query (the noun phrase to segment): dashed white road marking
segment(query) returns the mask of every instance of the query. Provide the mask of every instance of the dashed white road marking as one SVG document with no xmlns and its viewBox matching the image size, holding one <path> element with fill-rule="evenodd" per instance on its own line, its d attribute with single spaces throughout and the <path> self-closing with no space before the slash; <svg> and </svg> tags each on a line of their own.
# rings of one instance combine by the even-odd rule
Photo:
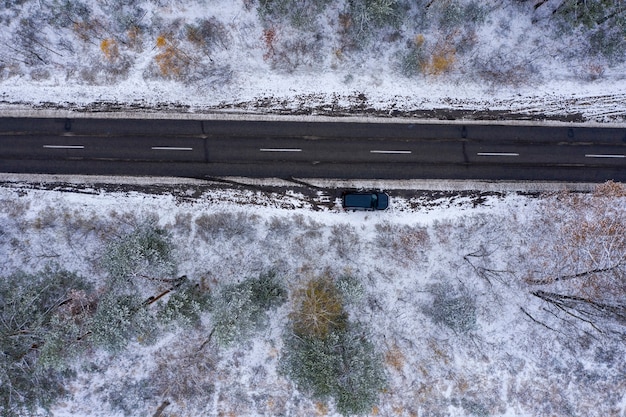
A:
<svg viewBox="0 0 626 417">
<path fill-rule="evenodd" d="M 626 155 L 620 154 L 586 154 L 585 157 L 590 158 L 626 158 Z"/>
<path fill-rule="evenodd" d="M 303 150 L 299 148 L 260 148 L 262 149 L 258 149 L 262 152 L 300 152 Z"/>
<path fill-rule="evenodd" d="M 370 150 L 370 153 L 379 154 L 410 154 L 413 152 L 409 150 Z"/>
<path fill-rule="evenodd" d="M 84 146 L 82 145 L 43 145 L 43 148 L 52 149 L 84 149 Z"/>
<path fill-rule="evenodd" d="M 497 152 L 480 152 L 476 154 L 479 156 L 500 156 L 515 157 L 519 156 L 519 153 L 515 153 Z"/>
<path fill-rule="evenodd" d="M 155 146 L 150 149 L 155 150 L 160 150 L 179 151 L 191 151 L 194 149 L 190 147 L 177 147 L 159 146 Z"/>
</svg>

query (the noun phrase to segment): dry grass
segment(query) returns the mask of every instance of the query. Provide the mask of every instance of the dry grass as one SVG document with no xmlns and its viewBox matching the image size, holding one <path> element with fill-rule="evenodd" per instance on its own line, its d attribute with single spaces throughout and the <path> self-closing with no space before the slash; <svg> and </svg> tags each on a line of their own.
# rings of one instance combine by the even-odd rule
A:
<svg viewBox="0 0 626 417">
<path fill-rule="evenodd" d="M 21 200 L 17 198 L 11 198 L 7 199 L 4 199 L 0 202 L 2 206 L 2 211 L 5 216 L 9 218 L 16 219 L 24 217 L 26 213 L 30 207 L 30 201 L 26 199 L 27 200 Z"/>
<path fill-rule="evenodd" d="M 626 197 L 626 185 L 612 181 L 608 181 L 604 183 L 597 185 L 593 193 L 594 197 Z"/>
<path fill-rule="evenodd" d="M 391 258 L 403 265 L 407 265 L 413 262 L 419 262 L 425 260 L 426 252 L 430 247 L 431 243 L 429 234 L 427 228 L 420 226 L 414 226 L 393 224 L 388 222 L 383 222 L 376 225 L 375 228 L 378 234 L 377 244 L 388 253 Z"/>
<path fill-rule="evenodd" d="M 322 417 L 328 415 L 329 409 L 327 404 L 325 403 L 319 402 L 315 402 L 315 410 L 316 416 Z"/>
<path fill-rule="evenodd" d="M 406 362 L 406 358 L 400 348 L 394 343 L 387 351 L 385 354 L 385 360 L 386 364 L 393 368 L 393 369 L 399 373 L 402 373 L 404 366 Z"/>
</svg>

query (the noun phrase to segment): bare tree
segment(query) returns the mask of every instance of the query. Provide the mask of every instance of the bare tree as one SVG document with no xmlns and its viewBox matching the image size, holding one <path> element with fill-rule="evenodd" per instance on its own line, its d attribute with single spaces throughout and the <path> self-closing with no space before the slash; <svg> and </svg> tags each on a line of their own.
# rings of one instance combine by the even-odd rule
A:
<svg viewBox="0 0 626 417">
<path fill-rule="evenodd" d="M 563 193 L 549 197 L 541 207 L 541 211 L 533 224 L 528 261 L 529 266 L 525 280 L 532 288 L 532 294 L 549 304 L 552 309 L 559 313 L 585 322 L 598 331 L 603 327 L 626 326 L 626 227 L 626 188 L 620 184 L 609 182 L 597 187 L 593 194 Z"/>
</svg>

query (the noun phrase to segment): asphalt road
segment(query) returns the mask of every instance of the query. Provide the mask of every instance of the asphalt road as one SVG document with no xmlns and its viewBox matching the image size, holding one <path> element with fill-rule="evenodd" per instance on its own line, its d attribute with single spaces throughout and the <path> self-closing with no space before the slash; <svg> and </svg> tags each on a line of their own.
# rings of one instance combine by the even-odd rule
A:
<svg viewBox="0 0 626 417">
<path fill-rule="evenodd" d="M 300 178 L 454 179 L 572 181 L 626 181 L 626 128 L 488 125 L 318 122 L 222 121 L 179 120 L 2 118 L 0 122 L 0 172 L 68 174 L 149 175 L 202 178 L 220 176 Z"/>
</svg>

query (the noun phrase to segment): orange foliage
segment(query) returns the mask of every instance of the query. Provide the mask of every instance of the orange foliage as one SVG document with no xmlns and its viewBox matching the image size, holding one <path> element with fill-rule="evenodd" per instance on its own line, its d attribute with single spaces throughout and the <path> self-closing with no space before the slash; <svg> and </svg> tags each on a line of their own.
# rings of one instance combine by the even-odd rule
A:
<svg viewBox="0 0 626 417">
<path fill-rule="evenodd" d="M 452 67 L 455 61 L 455 50 L 442 50 L 440 51 L 436 51 L 433 55 L 430 63 L 427 67 L 425 72 L 429 73 L 433 75 L 438 75 L 447 72 L 452 69 Z"/>
<path fill-rule="evenodd" d="M 100 44 L 100 48 L 104 55 L 107 60 L 111 62 L 115 61 L 120 58 L 119 49 L 116 40 L 108 37 L 107 39 L 102 40 Z"/>
<path fill-rule="evenodd" d="M 162 48 L 166 46 L 168 43 L 166 36 L 162 35 L 159 35 L 156 40 L 156 45 L 158 48 Z"/>
<path fill-rule="evenodd" d="M 454 33 L 439 39 L 433 47 L 425 48 L 426 40 L 423 34 L 417 34 L 413 40 L 414 47 L 423 57 L 419 63 L 421 72 L 428 75 L 439 75 L 447 72 L 451 70 L 456 60 L 456 50 L 455 45 Z"/>
<path fill-rule="evenodd" d="M 184 71 L 186 70 L 190 63 L 190 59 L 174 44 L 164 35 L 159 35 L 156 40 L 156 46 L 162 51 L 155 56 L 155 60 L 162 75 L 167 77 L 172 76 L 176 77 L 181 76 Z"/>
</svg>

